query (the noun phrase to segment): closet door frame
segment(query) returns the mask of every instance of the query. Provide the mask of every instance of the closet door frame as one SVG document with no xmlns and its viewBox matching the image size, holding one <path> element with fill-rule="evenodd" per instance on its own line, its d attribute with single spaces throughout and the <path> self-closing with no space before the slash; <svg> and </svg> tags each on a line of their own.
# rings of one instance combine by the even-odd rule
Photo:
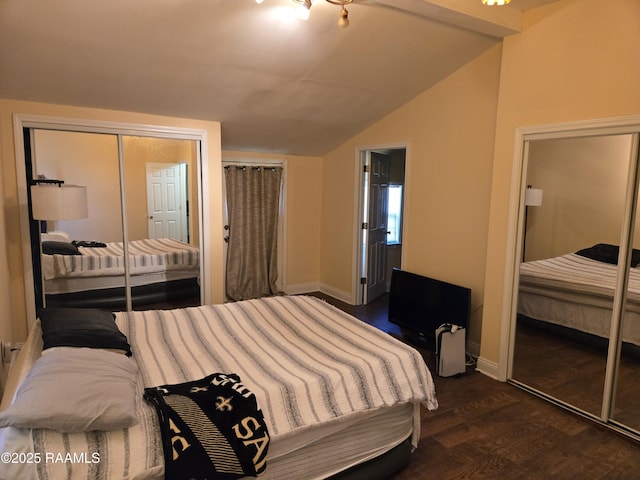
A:
<svg viewBox="0 0 640 480">
<path fill-rule="evenodd" d="M 508 241 L 505 260 L 505 276 L 499 361 L 497 372 L 498 381 L 512 381 L 515 339 L 519 277 L 519 267 L 522 256 L 525 205 L 524 200 L 527 181 L 526 176 L 528 164 L 528 149 L 530 141 L 607 135 L 630 134 L 633 138 L 630 154 L 631 158 L 627 179 L 626 200 L 620 246 L 621 254 L 626 254 L 625 268 L 619 271 L 614 299 L 613 318 L 608 350 L 602 410 L 599 418 L 594 418 L 590 415 L 583 415 L 601 422 L 607 426 L 628 435 L 626 431 L 610 423 L 610 411 L 616 386 L 616 377 L 621 341 L 620 325 L 621 321 L 621 312 L 624 307 L 633 228 L 636 213 L 635 202 L 638 194 L 639 144 L 638 139 L 640 135 L 640 116 L 628 116 L 532 127 L 524 127 L 516 129 L 509 212 Z M 555 400 L 545 395 L 541 395 L 553 402 Z M 564 407 L 564 402 L 555 402 Z"/>
<path fill-rule="evenodd" d="M 27 320 L 28 328 L 32 326 L 36 319 L 35 297 L 33 267 L 30 251 L 31 239 L 29 223 L 28 198 L 28 186 L 26 181 L 25 144 L 25 129 L 31 130 L 35 129 L 52 130 L 113 135 L 117 137 L 119 146 L 118 159 L 122 173 L 122 153 L 120 145 L 123 136 L 133 136 L 190 140 L 198 142 L 196 165 L 197 169 L 198 211 L 200 225 L 199 232 L 200 258 L 200 296 L 202 305 L 211 303 L 211 273 L 208 267 L 210 247 L 210 227 L 208 210 L 210 203 L 207 164 L 207 134 L 205 130 L 132 123 L 104 121 L 28 114 L 13 114 L 13 121 L 20 229 L 20 236 L 22 241 L 24 284 L 25 289 Z M 130 305 L 130 297 L 128 273 L 125 270 L 125 280 L 127 288 L 128 305 Z M 123 211 L 125 204 L 124 193 L 121 189 L 121 198 Z M 123 180 L 120 174 L 120 189 Z M 126 229 L 123 233 L 126 241 Z"/>
</svg>

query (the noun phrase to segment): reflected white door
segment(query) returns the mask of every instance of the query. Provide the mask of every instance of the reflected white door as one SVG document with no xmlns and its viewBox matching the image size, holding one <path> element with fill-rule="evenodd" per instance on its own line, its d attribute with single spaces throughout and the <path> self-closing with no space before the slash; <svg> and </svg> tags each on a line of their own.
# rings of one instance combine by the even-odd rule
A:
<svg viewBox="0 0 640 480">
<path fill-rule="evenodd" d="M 146 163 L 147 195 L 148 237 L 153 239 L 158 238 L 171 238 L 188 243 L 187 232 L 187 205 L 185 184 L 186 180 L 185 164 Z"/>
</svg>

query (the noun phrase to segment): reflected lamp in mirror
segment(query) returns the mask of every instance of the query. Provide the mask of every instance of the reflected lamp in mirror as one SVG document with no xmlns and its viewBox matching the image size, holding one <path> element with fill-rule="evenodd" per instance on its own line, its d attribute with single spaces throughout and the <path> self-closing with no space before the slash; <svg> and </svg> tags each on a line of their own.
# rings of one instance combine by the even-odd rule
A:
<svg viewBox="0 0 640 480">
<path fill-rule="evenodd" d="M 31 186 L 31 197 L 32 215 L 35 220 L 51 221 L 66 220 L 75 220 L 87 218 L 88 216 L 87 196 L 86 187 L 74 185 L 65 185 L 63 181 L 48 181 L 44 183 L 41 181 L 35 181 L 35 184 Z"/>
<path fill-rule="evenodd" d="M 526 190 L 525 195 L 525 206 L 541 206 L 543 197 L 543 190 L 541 189 L 533 188 L 529 185 Z"/>
</svg>

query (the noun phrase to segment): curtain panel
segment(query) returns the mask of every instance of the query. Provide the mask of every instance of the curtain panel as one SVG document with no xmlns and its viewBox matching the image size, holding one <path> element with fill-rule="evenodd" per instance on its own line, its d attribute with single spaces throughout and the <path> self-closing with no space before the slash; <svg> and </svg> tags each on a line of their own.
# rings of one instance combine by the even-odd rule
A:
<svg viewBox="0 0 640 480">
<path fill-rule="evenodd" d="M 227 195 L 228 223 L 228 243 L 226 269 L 226 294 L 229 299 L 236 301 L 257 298 L 279 294 L 276 284 L 278 276 L 277 265 L 277 235 L 280 192 L 282 177 L 282 167 L 228 166 L 224 168 Z"/>
</svg>

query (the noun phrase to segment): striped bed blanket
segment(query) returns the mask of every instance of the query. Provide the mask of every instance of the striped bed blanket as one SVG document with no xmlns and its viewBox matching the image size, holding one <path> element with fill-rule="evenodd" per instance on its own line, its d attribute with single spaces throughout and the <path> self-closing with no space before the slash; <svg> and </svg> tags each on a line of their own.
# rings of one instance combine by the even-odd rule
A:
<svg viewBox="0 0 640 480">
<path fill-rule="evenodd" d="M 122 242 L 112 242 L 101 248 L 87 247 L 77 247 L 82 255 L 43 255 L 43 272 L 45 280 L 58 278 L 107 276 L 124 274 L 124 254 Z M 132 274 L 156 273 L 171 270 L 191 269 L 197 272 L 199 265 L 199 249 L 194 246 L 177 240 L 165 238 L 166 239 L 147 239 L 128 242 L 128 250 L 130 262 L 130 269 Z"/>
<path fill-rule="evenodd" d="M 37 466 L 39 479 L 78 478 L 106 479 L 111 478 L 161 478 L 164 472 L 162 443 L 155 411 L 142 397 L 144 388 L 196 380 L 216 372 L 234 372 L 251 389 L 264 416 L 271 440 L 267 461 L 300 447 L 299 435 L 314 430 L 320 425 L 334 425 L 382 412 L 390 406 L 411 405 L 414 413 L 412 441 L 416 446 L 420 431 L 420 404 L 431 410 L 438 407 L 431 375 L 419 353 L 401 342 L 316 298 L 303 296 L 282 296 L 220 305 L 161 311 L 142 311 L 117 314 L 116 322 L 128 338 L 139 367 L 139 425 L 120 431 L 65 434 L 49 430 L 33 430 L 33 444 L 36 452 L 100 452 L 100 462 L 93 464 L 41 464 Z M 268 466 L 263 478 L 270 478 Z"/>
<path fill-rule="evenodd" d="M 533 293 L 563 300 L 605 308 L 611 308 L 612 306 L 617 274 L 617 265 L 597 261 L 576 254 L 572 253 L 557 257 L 523 263 L 520 267 L 520 292 Z M 630 268 L 629 281 L 627 300 L 627 308 L 636 312 L 640 312 L 640 270 L 636 268 Z"/>
</svg>

